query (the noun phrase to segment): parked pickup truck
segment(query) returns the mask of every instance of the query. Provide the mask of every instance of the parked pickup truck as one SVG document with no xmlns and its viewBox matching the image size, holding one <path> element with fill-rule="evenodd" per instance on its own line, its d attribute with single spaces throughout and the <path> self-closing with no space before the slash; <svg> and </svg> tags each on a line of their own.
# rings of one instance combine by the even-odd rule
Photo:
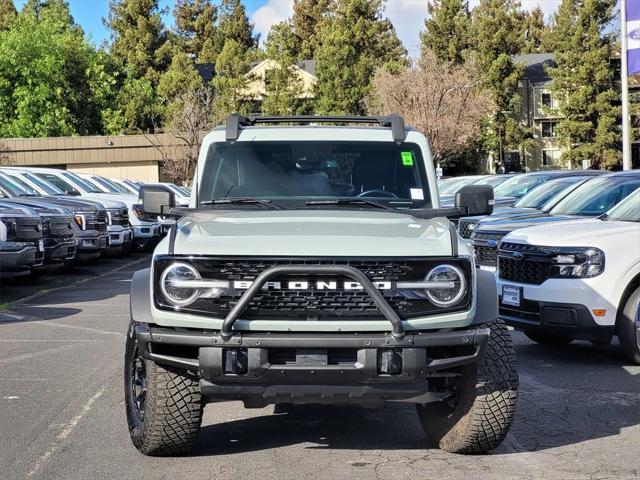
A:
<svg viewBox="0 0 640 480">
<path fill-rule="evenodd" d="M 43 224 L 37 212 L 31 209 L 0 201 L 0 277 L 5 278 L 29 274 L 32 268 L 41 265 L 44 259 Z"/>
</svg>

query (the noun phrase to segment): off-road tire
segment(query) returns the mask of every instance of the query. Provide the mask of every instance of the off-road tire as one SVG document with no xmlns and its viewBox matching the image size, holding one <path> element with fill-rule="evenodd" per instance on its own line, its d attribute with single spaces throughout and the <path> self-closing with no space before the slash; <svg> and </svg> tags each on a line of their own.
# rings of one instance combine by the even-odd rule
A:
<svg viewBox="0 0 640 480">
<path fill-rule="evenodd" d="M 619 311 L 617 321 L 617 332 L 623 351 L 628 358 L 637 364 L 640 364 L 640 349 L 638 345 L 638 335 L 636 327 L 636 315 L 638 315 L 638 311 L 640 300 L 640 286 L 627 298 L 624 308 Z"/>
<path fill-rule="evenodd" d="M 485 356 L 479 363 L 465 366 L 460 369 L 462 373 L 460 391 L 456 405 L 454 409 L 442 402 L 416 406 L 421 424 L 430 441 L 444 451 L 463 454 L 476 454 L 485 453 L 497 447 L 503 440 L 507 434 L 515 414 L 517 399 L 518 381 L 516 356 L 511 337 L 503 321 L 497 320 L 478 328 L 491 328 L 491 334 Z"/>
<path fill-rule="evenodd" d="M 552 334 L 526 330 L 523 333 L 531 340 L 541 345 L 552 346 L 562 346 L 570 344 L 574 339 L 570 338 Z"/>
<path fill-rule="evenodd" d="M 179 455 L 189 453 L 195 444 L 200 428 L 204 404 L 197 379 L 185 370 L 168 366 L 161 366 L 150 360 L 143 360 L 146 373 L 146 402 L 143 420 L 138 417 L 131 393 L 131 364 L 136 354 L 137 344 L 130 327 L 126 342 L 124 379 L 126 412 L 131 439 L 135 447 L 143 454 L 153 456 Z"/>
</svg>

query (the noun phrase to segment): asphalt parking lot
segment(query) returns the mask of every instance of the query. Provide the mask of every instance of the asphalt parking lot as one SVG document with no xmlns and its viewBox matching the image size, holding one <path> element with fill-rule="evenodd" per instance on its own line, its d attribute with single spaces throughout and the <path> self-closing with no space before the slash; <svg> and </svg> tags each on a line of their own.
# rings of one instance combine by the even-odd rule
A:
<svg viewBox="0 0 640 480">
<path fill-rule="evenodd" d="M 540 347 L 514 332 L 520 368 L 520 395 L 517 417 L 505 444 L 488 456 L 456 456 L 427 447 L 413 407 L 394 403 L 378 411 L 338 408 L 273 408 L 246 411 L 240 403 L 210 404 L 205 410 L 203 429 L 194 455 L 175 458 L 148 458 L 139 454 L 129 442 L 123 406 L 122 367 L 125 333 L 129 318 L 129 290 L 131 274 L 148 263 L 148 255 L 108 261 L 110 272 L 90 266 L 67 277 L 36 296 L 7 306 L 0 316 L 0 470 L 2 479 L 170 478 L 265 479 L 338 478 L 359 479 L 494 478 L 630 479 L 640 477 L 640 368 L 627 361 L 617 347 L 601 351 L 582 341 L 563 348 Z M 2 302 L 25 297 L 27 285 L 2 285 Z"/>
</svg>

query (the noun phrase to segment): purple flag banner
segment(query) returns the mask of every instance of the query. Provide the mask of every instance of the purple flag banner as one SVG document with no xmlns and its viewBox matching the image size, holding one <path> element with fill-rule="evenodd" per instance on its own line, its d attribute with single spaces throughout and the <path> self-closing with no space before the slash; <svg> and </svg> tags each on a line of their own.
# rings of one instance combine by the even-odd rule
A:
<svg viewBox="0 0 640 480">
<path fill-rule="evenodd" d="M 622 0 L 626 1 L 626 5 L 628 46 L 628 74 L 632 75 L 640 73 L 640 0 Z"/>
</svg>

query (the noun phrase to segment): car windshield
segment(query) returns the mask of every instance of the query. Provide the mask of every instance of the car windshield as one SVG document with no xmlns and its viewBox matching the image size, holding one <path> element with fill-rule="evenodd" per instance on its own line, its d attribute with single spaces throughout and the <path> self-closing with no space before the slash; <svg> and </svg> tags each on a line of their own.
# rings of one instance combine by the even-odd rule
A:
<svg viewBox="0 0 640 480">
<path fill-rule="evenodd" d="M 0 185 L 1 185 L 14 196 L 39 196 L 40 194 L 35 190 L 27 184 L 21 180 L 17 178 L 6 175 L 0 175 Z"/>
<path fill-rule="evenodd" d="M 494 189 L 494 193 L 495 197 L 510 197 L 521 198 L 539 185 L 547 180 L 549 176 L 540 174 L 532 175 L 523 174 L 512 177 L 501 184 Z"/>
<path fill-rule="evenodd" d="M 138 195 L 138 188 L 134 187 L 123 181 L 122 180 L 108 179 L 109 180 L 115 184 L 119 185 L 121 188 L 125 189 L 127 194 Z"/>
<path fill-rule="evenodd" d="M 473 177 L 462 177 L 451 179 L 451 181 L 442 185 L 439 189 L 440 195 L 452 195 L 465 186 L 477 182 L 479 177 L 471 176 Z"/>
<path fill-rule="evenodd" d="M 549 201 L 560 194 L 565 195 L 574 189 L 577 183 L 585 180 L 585 177 L 570 177 L 561 179 L 551 180 L 539 186 L 524 196 L 517 202 L 513 206 L 517 208 L 529 208 L 540 209 Z"/>
<path fill-rule="evenodd" d="M 64 194 L 64 192 L 51 183 L 44 181 L 35 175 L 34 175 L 29 172 L 22 172 L 21 174 L 27 179 L 47 194 L 50 195 L 60 195 Z"/>
<path fill-rule="evenodd" d="M 82 178 L 76 175 L 69 172 L 63 172 L 62 175 L 63 175 L 77 185 L 87 193 L 103 193 L 98 187 L 94 185 Z"/>
<path fill-rule="evenodd" d="M 488 185 L 494 187 L 494 188 L 499 185 L 512 178 L 513 178 L 513 175 L 492 175 L 494 176 L 489 176 L 481 179 L 474 183 L 474 185 Z"/>
<path fill-rule="evenodd" d="M 93 182 L 102 186 L 109 192 L 114 193 L 119 193 L 130 194 L 130 192 L 123 187 L 118 185 L 114 182 L 102 177 L 90 177 Z"/>
<path fill-rule="evenodd" d="M 640 222 L 640 188 L 638 188 L 610 211 L 606 217 L 606 221 L 619 221 Z"/>
<path fill-rule="evenodd" d="M 57 175 L 49 173 L 41 173 L 39 172 L 35 175 L 50 183 L 61 190 L 67 194 L 79 195 L 81 193 L 74 186 L 65 179 L 62 178 Z"/>
<path fill-rule="evenodd" d="M 310 200 L 349 200 L 340 205 L 349 205 L 357 200 L 368 200 L 394 207 L 431 206 L 421 150 L 418 145 L 407 143 L 401 145 L 378 142 L 360 142 L 296 141 L 290 142 L 259 142 L 213 143 L 209 149 L 200 187 L 200 202 L 208 203 L 225 198 L 246 198 L 266 200 L 277 200 L 279 204 L 303 204 Z"/>
<path fill-rule="evenodd" d="M 566 215 L 597 216 L 606 212 L 626 197 L 640 186 L 640 175 L 634 176 L 619 175 L 615 176 L 596 177 L 582 184 L 562 200 L 549 212 L 553 215 Z"/>
</svg>

